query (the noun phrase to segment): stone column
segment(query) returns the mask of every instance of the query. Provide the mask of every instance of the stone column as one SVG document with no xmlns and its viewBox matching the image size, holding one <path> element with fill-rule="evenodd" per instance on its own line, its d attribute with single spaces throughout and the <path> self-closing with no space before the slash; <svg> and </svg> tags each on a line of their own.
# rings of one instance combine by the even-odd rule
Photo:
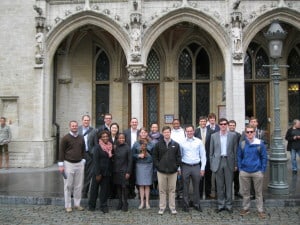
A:
<svg viewBox="0 0 300 225">
<path fill-rule="evenodd" d="M 245 92 L 244 77 L 244 64 L 242 32 L 242 12 L 233 12 L 231 15 L 231 57 L 228 57 L 228 65 L 231 67 L 226 70 L 231 72 L 226 74 L 226 103 L 227 113 L 228 119 L 235 119 L 237 123 L 237 131 L 241 132 L 245 126 L 245 101 L 244 96 Z"/>
<path fill-rule="evenodd" d="M 145 75 L 146 67 L 143 65 L 129 65 L 127 69 L 128 69 L 129 75 L 129 80 L 131 84 L 131 118 L 134 117 L 138 119 L 140 127 L 141 126 L 143 126 L 143 80 L 145 79 Z"/>
</svg>

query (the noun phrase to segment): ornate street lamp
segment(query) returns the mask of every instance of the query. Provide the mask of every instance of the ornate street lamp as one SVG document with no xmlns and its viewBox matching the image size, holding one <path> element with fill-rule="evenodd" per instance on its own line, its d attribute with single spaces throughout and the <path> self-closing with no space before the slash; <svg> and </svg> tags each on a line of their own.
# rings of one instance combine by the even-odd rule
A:
<svg viewBox="0 0 300 225">
<path fill-rule="evenodd" d="M 279 88 L 280 76 L 279 67 L 288 67 L 285 65 L 278 65 L 278 60 L 281 56 L 283 44 L 287 32 L 284 31 L 278 22 L 279 21 L 274 21 L 271 25 L 269 29 L 264 35 L 269 43 L 269 50 L 270 56 L 273 60 L 273 65 L 265 65 L 272 68 L 272 72 L 271 76 L 273 81 L 274 93 L 274 130 L 271 142 L 271 153 L 269 158 L 270 168 L 270 179 L 268 187 L 270 192 L 273 194 L 288 194 L 287 171 L 287 157 L 281 134 L 280 116 L 279 95 Z"/>
</svg>

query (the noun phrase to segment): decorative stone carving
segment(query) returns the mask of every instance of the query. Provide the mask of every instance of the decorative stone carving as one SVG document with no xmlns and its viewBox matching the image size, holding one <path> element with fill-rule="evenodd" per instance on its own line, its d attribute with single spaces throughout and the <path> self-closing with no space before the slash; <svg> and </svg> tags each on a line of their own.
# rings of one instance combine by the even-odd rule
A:
<svg viewBox="0 0 300 225">
<path fill-rule="evenodd" d="M 42 16 L 43 11 L 42 8 L 37 6 L 38 5 L 34 5 L 33 8 L 38 14 L 40 16 Z"/>
<path fill-rule="evenodd" d="M 135 0 L 133 2 L 133 6 L 134 10 L 137 10 L 138 6 L 138 2 Z"/>
<path fill-rule="evenodd" d="M 58 15 L 55 19 L 56 24 L 57 23 L 61 21 L 62 20 Z"/>
<path fill-rule="evenodd" d="M 69 10 L 65 10 L 65 16 L 68 16 L 73 13 Z"/>
<path fill-rule="evenodd" d="M 130 16 L 130 21 L 132 25 L 135 24 L 140 25 L 141 24 L 142 16 L 140 13 L 132 13 Z"/>
<path fill-rule="evenodd" d="M 58 78 L 58 83 L 61 84 L 67 84 L 72 83 L 72 78 L 70 77 L 61 77 L 63 78 Z"/>
<path fill-rule="evenodd" d="M 129 80 L 132 82 L 139 82 L 144 80 L 145 79 L 145 75 L 146 67 L 143 65 L 131 65 L 127 67 L 127 69 L 129 73 Z"/>
<path fill-rule="evenodd" d="M 38 68 L 42 67 L 44 58 L 43 55 L 44 55 L 44 51 L 43 47 L 44 43 L 44 36 L 45 22 L 46 18 L 41 16 L 42 12 L 42 9 L 37 7 L 34 7 L 34 9 L 39 13 L 39 17 L 35 17 L 36 25 L 36 32 L 37 32 L 35 36 L 36 43 L 35 48 L 36 46 L 35 53 L 35 62 L 36 66 L 34 67 Z"/>
<path fill-rule="evenodd" d="M 241 0 L 236 0 L 233 4 L 233 9 L 236 10 L 238 9 L 241 2 Z"/>
<path fill-rule="evenodd" d="M 37 16 L 39 17 L 35 17 L 36 26 L 36 30 L 37 32 L 41 32 L 43 31 L 45 26 L 45 22 L 46 18 L 41 16 Z"/>
</svg>

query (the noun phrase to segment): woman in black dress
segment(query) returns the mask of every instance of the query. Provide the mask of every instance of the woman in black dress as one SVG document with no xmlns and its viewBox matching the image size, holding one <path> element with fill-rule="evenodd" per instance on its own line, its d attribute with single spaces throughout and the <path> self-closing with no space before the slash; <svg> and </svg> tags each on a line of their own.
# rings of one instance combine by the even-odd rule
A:
<svg viewBox="0 0 300 225">
<path fill-rule="evenodd" d="M 128 202 L 127 202 L 129 179 L 131 174 L 132 166 L 132 154 L 131 150 L 129 146 L 125 141 L 125 136 L 123 133 L 119 133 L 117 141 L 118 139 L 117 145 L 114 152 L 113 163 L 113 181 L 117 188 L 118 197 L 119 199 L 119 203 L 117 207 L 117 211 L 118 210 L 128 211 Z"/>
</svg>

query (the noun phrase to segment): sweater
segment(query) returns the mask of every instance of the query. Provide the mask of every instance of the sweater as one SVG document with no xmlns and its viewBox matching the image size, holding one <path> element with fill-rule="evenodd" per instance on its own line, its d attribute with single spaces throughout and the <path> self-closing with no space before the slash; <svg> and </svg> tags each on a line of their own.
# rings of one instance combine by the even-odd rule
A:
<svg viewBox="0 0 300 225">
<path fill-rule="evenodd" d="M 85 148 L 85 144 L 83 136 L 79 135 L 76 137 L 72 136 L 69 132 L 69 134 L 66 134 L 62 139 L 60 144 L 59 155 L 59 162 L 67 161 L 72 163 L 76 163 L 81 161 L 84 157 Z"/>
</svg>

